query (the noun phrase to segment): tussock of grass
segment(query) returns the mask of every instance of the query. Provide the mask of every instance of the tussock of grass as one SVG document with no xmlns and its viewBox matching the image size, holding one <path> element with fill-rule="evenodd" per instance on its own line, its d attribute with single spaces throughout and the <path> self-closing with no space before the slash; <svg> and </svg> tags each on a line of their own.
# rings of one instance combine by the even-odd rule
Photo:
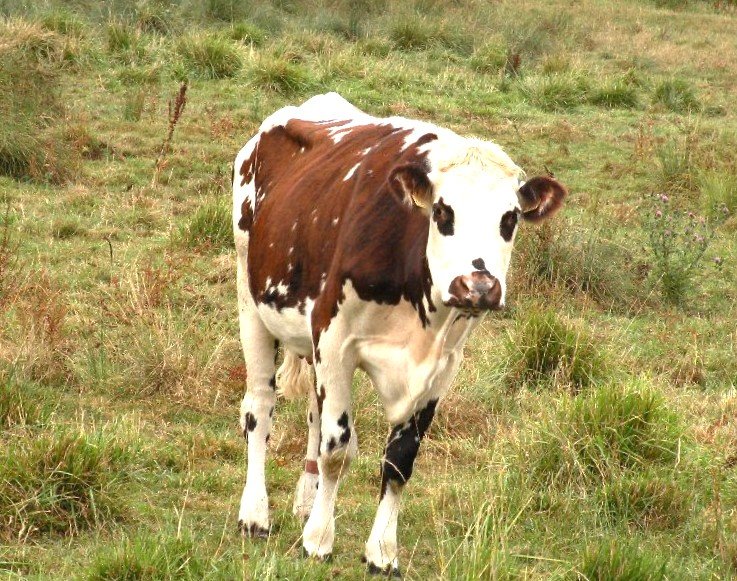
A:
<svg viewBox="0 0 737 581">
<path fill-rule="evenodd" d="M 524 79 L 520 86 L 523 93 L 530 101 L 534 105 L 545 111 L 564 111 L 572 109 L 586 102 L 590 87 L 586 78 L 581 75 L 570 73 L 556 74 L 545 76 L 531 77 Z"/>
<path fill-rule="evenodd" d="M 75 14 L 67 10 L 59 9 L 47 12 L 41 16 L 40 21 L 44 28 L 63 35 L 78 38 L 82 38 L 86 36 L 86 24 Z"/>
<path fill-rule="evenodd" d="M 492 42 L 486 43 L 474 51 L 469 60 L 469 64 L 472 69 L 479 72 L 488 73 L 497 73 L 505 67 L 507 60 L 507 47 L 501 42 Z"/>
<path fill-rule="evenodd" d="M 671 111 L 679 113 L 683 113 L 693 111 L 698 111 L 701 107 L 700 102 L 695 90 L 687 80 L 677 78 L 662 81 L 656 86 L 653 98 L 654 103 L 659 104 Z"/>
<path fill-rule="evenodd" d="M 200 33 L 181 38 L 178 43 L 177 48 L 178 53 L 182 59 L 185 69 L 192 74 L 207 79 L 217 79 L 233 77 L 241 70 L 243 63 L 241 55 L 237 47 L 229 40 L 222 36 L 214 34 Z"/>
<path fill-rule="evenodd" d="M 267 40 L 269 33 L 256 25 L 246 21 L 241 21 L 233 24 L 228 34 L 231 39 L 246 44 L 251 44 L 255 46 L 260 46 Z"/>
<path fill-rule="evenodd" d="M 136 63 L 144 58 L 146 54 L 145 49 L 141 40 L 141 35 L 139 31 L 127 23 L 114 21 L 108 24 L 105 33 L 107 51 L 123 63 L 130 64 Z"/>
<path fill-rule="evenodd" d="M 179 239 L 184 246 L 195 249 L 221 251 L 230 250 L 233 246 L 232 215 L 232 209 L 224 198 L 213 201 L 201 205 L 183 228 L 179 231 Z"/>
<path fill-rule="evenodd" d="M 109 433 L 58 432 L 54 434 L 42 434 L 32 439 L 18 439 L 12 448 L 5 448 L 0 456 L 0 538 L 7 540 L 18 537 L 22 539 L 46 533 L 70 534 L 117 519 L 122 515 L 124 508 L 121 501 L 122 485 L 129 477 L 133 455 L 131 450 Z"/>
<path fill-rule="evenodd" d="M 581 330 L 575 328 L 558 318 L 553 311 L 541 312 L 532 310 L 521 315 L 516 323 L 514 331 L 506 338 L 505 345 L 506 354 L 505 365 L 507 372 L 507 382 L 514 387 L 523 382 L 542 383 L 555 382 L 580 388 L 591 384 L 604 375 L 604 360 L 594 341 Z"/>
<path fill-rule="evenodd" d="M 542 426 L 533 443 L 529 461 L 535 473 L 546 482 L 557 481 L 583 483 L 605 480 L 628 468 L 638 468 L 646 463 L 667 464 L 675 461 L 680 447 L 681 432 L 678 419 L 667 408 L 661 395 L 641 381 L 631 381 L 623 385 L 609 384 L 581 394 L 563 404 L 556 415 Z"/>
<path fill-rule="evenodd" d="M 56 139 L 48 125 L 57 120 L 62 110 L 58 92 L 59 78 L 57 67 L 64 47 L 56 34 L 45 30 L 38 25 L 20 21 L 8 20 L 0 24 L 0 111 L 5 121 L 0 126 L 0 174 L 17 179 L 29 179 L 61 183 L 70 179 L 76 168 L 72 153 L 64 143 Z"/>
<path fill-rule="evenodd" d="M 592 581 L 608 581 L 612 580 L 627 581 L 655 581 L 670 578 L 667 568 L 667 558 L 639 549 L 635 544 L 613 539 L 590 545 L 583 557 L 579 570 L 580 578 Z"/>
<path fill-rule="evenodd" d="M 258 88 L 275 92 L 287 96 L 293 97 L 299 94 L 318 89 L 316 82 L 308 70 L 304 67 L 283 58 L 274 58 L 264 57 L 257 62 L 250 72 L 249 76 L 253 84 Z"/>
<path fill-rule="evenodd" d="M 715 171 L 704 171 L 698 177 L 698 182 L 703 202 L 702 201 L 703 208 L 705 213 L 713 215 L 724 214 L 724 207 L 732 215 L 737 214 L 737 174 L 725 171 L 713 170 Z"/>
<path fill-rule="evenodd" d="M 202 8 L 206 17 L 219 21 L 226 22 L 232 22 L 247 17 L 251 7 L 249 2 L 244 2 L 241 0 L 205 0 L 202 4 Z"/>
<path fill-rule="evenodd" d="M 71 220 L 66 220 L 53 224 L 52 229 L 52 235 L 55 239 L 62 240 L 68 239 L 77 236 L 83 235 L 87 232 L 75 218 Z"/>
<path fill-rule="evenodd" d="M 608 108 L 633 108 L 638 106 L 638 96 L 637 87 L 629 83 L 622 79 L 608 80 L 602 85 L 592 90 L 589 100 L 592 104 Z"/>
<path fill-rule="evenodd" d="M 689 490 L 683 489 L 670 473 L 662 476 L 646 471 L 606 482 L 601 492 L 605 512 L 612 520 L 621 521 L 646 529 L 660 529 L 680 526 L 686 518 L 693 495 Z"/>
<path fill-rule="evenodd" d="M 42 410 L 33 396 L 24 386 L 13 381 L 9 378 L 0 375 L 0 429 L 36 424 L 42 418 Z"/>
<path fill-rule="evenodd" d="M 416 50 L 427 50 L 434 47 L 440 47 L 450 49 L 461 54 L 469 54 L 473 48 L 473 40 L 467 36 L 459 29 L 454 28 L 445 23 L 434 21 L 413 15 L 408 15 L 394 20 L 390 26 L 388 34 L 396 49 L 407 51 Z"/>
<path fill-rule="evenodd" d="M 175 27 L 175 17 L 172 7 L 166 3 L 160 2 L 156 0 L 142 0 L 136 3 L 135 16 L 136 26 L 143 32 L 166 35 L 174 31 Z"/>
</svg>

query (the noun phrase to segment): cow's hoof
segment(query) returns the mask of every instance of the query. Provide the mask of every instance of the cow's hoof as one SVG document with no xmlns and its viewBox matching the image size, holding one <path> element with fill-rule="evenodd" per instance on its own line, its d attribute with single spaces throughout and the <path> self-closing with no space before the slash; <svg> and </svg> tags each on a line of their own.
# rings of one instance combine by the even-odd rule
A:
<svg viewBox="0 0 737 581">
<path fill-rule="evenodd" d="M 371 575 L 389 578 L 401 579 L 402 575 L 400 571 L 397 567 L 393 567 L 391 564 L 384 567 L 380 567 L 369 561 L 364 556 L 360 559 L 367 564 L 367 572 Z"/>
<path fill-rule="evenodd" d="M 269 537 L 270 529 L 262 527 L 254 523 L 246 524 L 244 521 L 240 520 L 238 522 L 238 528 L 241 533 L 244 537 L 251 538 L 260 538 L 264 539 Z"/>
<path fill-rule="evenodd" d="M 303 558 L 310 559 L 323 563 L 327 563 L 331 562 L 333 557 L 331 552 L 321 556 L 319 555 L 310 555 L 308 551 L 302 546 L 302 554 Z"/>
</svg>

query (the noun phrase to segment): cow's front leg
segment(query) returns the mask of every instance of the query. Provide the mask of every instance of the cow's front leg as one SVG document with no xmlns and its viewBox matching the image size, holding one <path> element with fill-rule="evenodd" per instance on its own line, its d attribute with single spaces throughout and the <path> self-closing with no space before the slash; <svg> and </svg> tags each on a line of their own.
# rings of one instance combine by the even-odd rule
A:
<svg viewBox="0 0 737 581">
<path fill-rule="evenodd" d="M 241 312 L 241 335 L 247 370 L 247 390 L 241 406 L 241 414 L 240 418 L 243 434 L 247 441 L 247 473 L 239 510 L 239 526 L 245 536 L 267 537 L 270 528 L 268 500 L 265 481 L 265 465 L 267 446 L 276 396 L 275 392 L 274 363 L 276 351 L 276 343 L 255 313 Z"/>
<path fill-rule="evenodd" d="M 401 496 L 404 486 L 411 476 L 415 459 L 419 449 L 420 443 L 433 418 L 437 401 L 433 399 L 407 421 L 393 427 L 388 439 L 382 466 L 382 474 L 380 500 L 373 527 L 366 545 L 365 558 L 370 573 L 386 575 L 400 576 L 398 565 L 397 524 Z"/>
<path fill-rule="evenodd" d="M 317 462 L 320 443 L 320 413 L 315 389 L 311 389 L 309 395 L 309 403 L 307 416 L 308 430 L 308 440 L 304 470 L 299 479 L 296 487 L 293 508 L 293 512 L 297 517 L 307 518 L 311 511 L 317 493 L 319 472 Z"/>
<path fill-rule="evenodd" d="M 307 555 L 323 559 L 332 553 L 335 533 L 334 511 L 339 479 L 347 470 L 357 450 L 357 440 L 352 420 L 350 406 L 351 401 L 350 390 L 354 367 L 332 363 L 327 367 L 320 364 L 316 365 L 317 385 L 317 401 L 321 417 L 321 430 L 318 460 L 319 470 L 319 482 L 313 506 L 303 532 L 303 545 Z"/>
</svg>

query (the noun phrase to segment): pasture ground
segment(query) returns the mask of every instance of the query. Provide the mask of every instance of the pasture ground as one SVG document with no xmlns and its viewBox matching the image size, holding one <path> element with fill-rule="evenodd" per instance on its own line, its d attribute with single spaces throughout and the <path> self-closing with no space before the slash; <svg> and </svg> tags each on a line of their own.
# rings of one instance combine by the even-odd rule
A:
<svg viewBox="0 0 737 581">
<path fill-rule="evenodd" d="M 279 401 L 267 469 L 276 533 L 263 543 L 244 540 L 236 533 L 237 506 L 244 475 L 244 446 L 236 421 L 246 373 L 238 344 L 228 186 L 233 156 L 270 111 L 332 89 L 373 114 L 418 117 L 499 142 L 530 175 L 551 171 L 572 190 L 565 209 L 548 225 L 519 232 L 505 314 L 490 316 L 468 345 L 465 364 L 423 445 L 400 519 L 401 566 L 407 579 L 723 579 L 737 572 L 737 156 L 737 9 L 733 2 L 686 0 L 509 2 L 234 0 L 0 1 L 0 427 L 0 577 L 39 579 L 312 579 L 365 577 L 359 558 L 373 518 L 379 485 L 378 465 L 388 427 L 367 378 L 356 376 L 354 412 L 361 450 L 339 494 L 335 558 L 324 565 L 300 556 L 300 525 L 289 511 L 304 452 L 304 404 Z M 168 105 L 187 78 L 187 100 L 167 149 Z"/>
</svg>

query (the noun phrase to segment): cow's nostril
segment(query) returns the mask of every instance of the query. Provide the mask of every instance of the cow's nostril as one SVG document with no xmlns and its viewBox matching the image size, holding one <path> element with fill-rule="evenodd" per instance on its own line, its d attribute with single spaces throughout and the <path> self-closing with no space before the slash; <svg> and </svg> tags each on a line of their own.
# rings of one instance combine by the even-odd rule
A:
<svg viewBox="0 0 737 581">
<path fill-rule="evenodd" d="M 468 309 L 497 309 L 501 300 L 501 286 L 498 280 L 486 271 L 474 271 L 470 276 L 462 275 L 455 278 L 451 283 L 448 290 L 451 297 L 446 303 L 448 305 Z"/>
</svg>

